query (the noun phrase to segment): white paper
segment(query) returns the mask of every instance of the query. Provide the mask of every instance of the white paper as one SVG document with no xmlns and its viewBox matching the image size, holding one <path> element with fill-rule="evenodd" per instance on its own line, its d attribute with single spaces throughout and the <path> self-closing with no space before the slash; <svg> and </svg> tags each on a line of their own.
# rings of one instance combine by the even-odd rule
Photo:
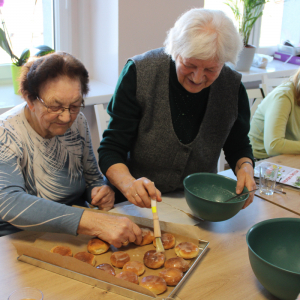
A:
<svg viewBox="0 0 300 300">
<path fill-rule="evenodd" d="M 157 202 L 157 209 L 159 220 L 167 222 L 178 223 L 188 225 L 195 225 L 201 222 L 202 220 L 195 216 L 188 206 L 185 199 L 183 191 L 176 193 L 170 193 L 163 195 L 163 202 Z M 128 215 L 152 219 L 153 217 L 151 209 L 143 208 L 138 207 L 128 202 L 124 202 L 116 205 L 110 212 L 114 213 L 118 213 Z"/>
</svg>

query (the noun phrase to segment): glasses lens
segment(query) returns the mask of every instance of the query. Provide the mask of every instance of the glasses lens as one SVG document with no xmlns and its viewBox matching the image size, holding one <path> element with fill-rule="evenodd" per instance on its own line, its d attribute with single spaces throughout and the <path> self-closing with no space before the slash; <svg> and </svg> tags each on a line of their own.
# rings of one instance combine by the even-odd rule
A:
<svg viewBox="0 0 300 300">
<path fill-rule="evenodd" d="M 81 106 L 70 106 L 69 110 L 71 114 L 75 114 L 80 112 L 81 108 Z"/>
<path fill-rule="evenodd" d="M 52 106 L 48 107 L 48 112 L 50 113 L 61 114 L 64 110 L 64 108 L 59 106 Z"/>
</svg>

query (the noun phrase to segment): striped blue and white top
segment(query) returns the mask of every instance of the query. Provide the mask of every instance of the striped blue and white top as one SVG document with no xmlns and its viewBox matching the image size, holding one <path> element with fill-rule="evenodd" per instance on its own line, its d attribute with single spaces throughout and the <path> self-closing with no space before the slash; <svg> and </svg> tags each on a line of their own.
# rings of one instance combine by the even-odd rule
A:
<svg viewBox="0 0 300 300">
<path fill-rule="evenodd" d="M 44 139 L 31 127 L 25 116 L 24 110 L 26 102 L 5 113 L 0 116 L 0 236 L 1 234 L 1 224 L 5 228 L 7 222 L 21 229 L 35 231 L 67 233 L 75 235 L 83 210 L 78 208 L 71 207 L 72 204 L 83 204 L 85 200 L 91 201 L 91 189 L 96 186 L 100 186 L 104 184 L 93 152 L 89 129 L 85 116 L 81 112 L 72 125 L 64 135 L 54 137 L 50 139 Z"/>
</svg>

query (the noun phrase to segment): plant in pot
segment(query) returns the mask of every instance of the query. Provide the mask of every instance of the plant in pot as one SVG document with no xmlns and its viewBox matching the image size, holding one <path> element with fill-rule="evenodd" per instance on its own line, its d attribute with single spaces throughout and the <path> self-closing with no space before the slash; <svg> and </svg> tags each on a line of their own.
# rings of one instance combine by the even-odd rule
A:
<svg viewBox="0 0 300 300">
<path fill-rule="evenodd" d="M 12 47 L 8 32 L 3 18 L 1 12 L 1 8 L 0 10 L 0 14 L 1 18 L 2 28 L 0 26 L 0 46 L 11 58 L 12 63 L 11 67 L 12 75 L 14 90 L 15 94 L 17 94 L 19 89 L 19 84 L 18 79 L 20 75 L 21 71 L 21 67 L 27 62 L 30 57 L 30 51 L 28 48 L 24 49 L 20 56 L 15 55 L 13 51 L 12 52 Z M 55 51 L 53 49 L 45 45 L 41 45 L 34 48 L 38 49 L 34 56 L 42 56 Z M 0 0 L 0 7 L 2 7 L 4 3 L 4 0 Z"/>
<path fill-rule="evenodd" d="M 252 45 L 249 45 L 249 38 L 254 25 L 258 19 L 262 16 L 263 12 L 264 6 L 270 0 L 229 0 L 224 3 L 230 7 L 238 24 L 239 32 L 243 38 L 244 46 L 236 66 L 236 69 L 240 71 L 249 71 L 253 60 L 256 48 Z"/>
</svg>

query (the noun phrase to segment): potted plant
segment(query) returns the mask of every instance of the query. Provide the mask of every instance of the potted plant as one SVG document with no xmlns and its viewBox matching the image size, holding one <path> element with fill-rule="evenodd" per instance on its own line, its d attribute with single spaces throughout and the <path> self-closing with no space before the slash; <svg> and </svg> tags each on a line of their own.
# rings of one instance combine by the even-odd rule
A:
<svg viewBox="0 0 300 300">
<path fill-rule="evenodd" d="M 8 32 L 3 18 L 0 9 L 2 28 L 0 28 L 0 46 L 11 58 L 12 64 L 11 66 L 14 91 L 17 95 L 19 88 L 19 84 L 18 79 L 20 75 L 21 69 L 21 68 L 28 60 L 30 56 L 30 51 L 28 48 L 24 49 L 20 56 L 19 57 L 14 54 L 12 50 L 12 47 Z M 55 51 L 53 49 L 45 45 L 40 45 L 42 46 L 34 47 L 39 50 L 34 56 L 42 56 Z M 2 7 L 4 3 L 4 0 L 0 0 L 0 7 Z"/>
<path fill-rule="evenodd" d="M 236 66 L 236 69 L 242 71 L 249 71 L 252 63 L 256 48 L 252 45 L 249 45 L 249 38 L 254 25 L 257 20 L 262 16 L 265 3 L 269 2 L 269 0 L 228 0 L 225 4 L 230 7 L 238 24 L 239 32 L 243 38 L 244 46 Z"/>
</svg>

